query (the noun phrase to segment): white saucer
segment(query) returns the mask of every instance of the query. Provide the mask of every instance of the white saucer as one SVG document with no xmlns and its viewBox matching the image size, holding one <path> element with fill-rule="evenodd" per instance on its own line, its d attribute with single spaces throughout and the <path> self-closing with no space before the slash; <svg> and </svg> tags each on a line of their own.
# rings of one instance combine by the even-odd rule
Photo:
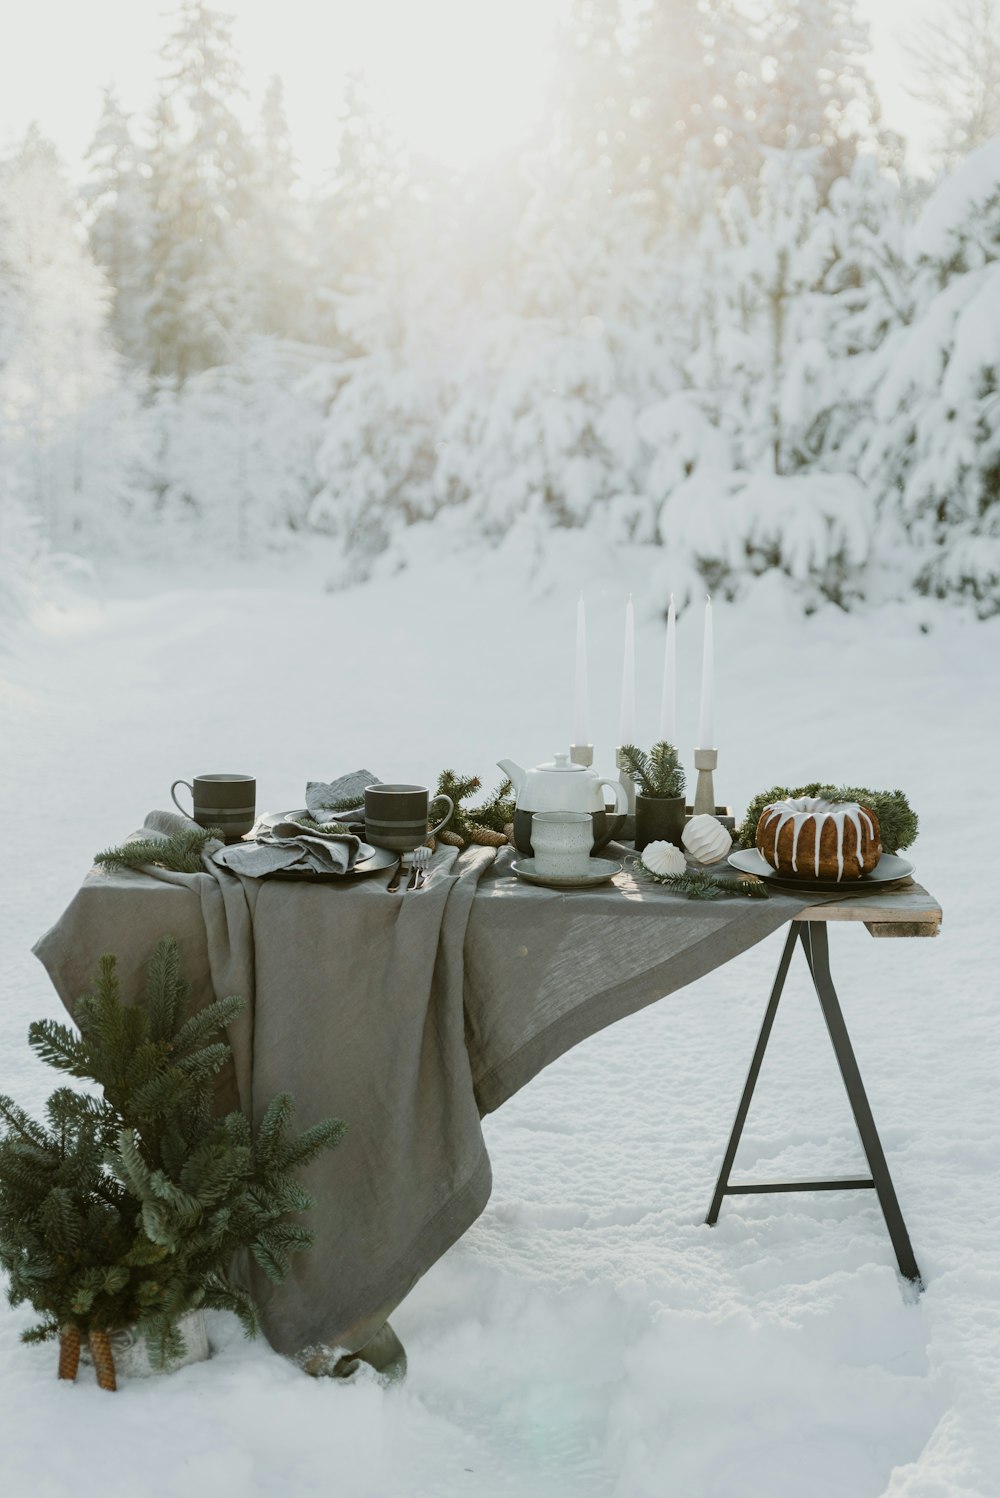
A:
<svg viewBox="0 0 1000 1498">
<path fill-rule="evenodd" d="M 574 875 L 544 875 L 537 872 L 534 858 L 519 858 L 511 862 L 511 869 L 520 878 L 529 883 L 560 889 L 592 888 L 607 882 L 622 871 L 623 866 L 620 862 L 591 857 L 588 872 Z"/>
</svg>

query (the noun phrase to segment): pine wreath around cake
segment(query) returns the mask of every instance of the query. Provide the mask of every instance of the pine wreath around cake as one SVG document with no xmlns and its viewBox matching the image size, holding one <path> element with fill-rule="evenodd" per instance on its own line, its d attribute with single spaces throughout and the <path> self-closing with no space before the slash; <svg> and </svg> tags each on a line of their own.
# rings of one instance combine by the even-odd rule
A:
<svg viewBox="0 0 1000 1498">
<path fill-rule="evenodd" d="M 875 868 L 882 853 L 878 817 L 870 808 L 858 802 L 832 802 L 820 797 L 800 797 L 775 802 L 764 807 L 757 824 L 755 841 L 757 849 L 772 868 L 785 877 L 838 881 L 858 879 Z"/>
</svg>

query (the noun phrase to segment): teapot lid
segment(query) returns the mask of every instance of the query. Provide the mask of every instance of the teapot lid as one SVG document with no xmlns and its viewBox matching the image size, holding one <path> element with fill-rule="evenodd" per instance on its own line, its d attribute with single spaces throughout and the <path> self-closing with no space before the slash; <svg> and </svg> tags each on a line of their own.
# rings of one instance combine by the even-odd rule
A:
<svg viewBox="0 0 1000 1498">
<path fill-rule="evenodd" d="M 552 761 L 538 766 L 537 769 L 547 772 L 577 772 L 584 771 L 585 767 L 572 761 L 567 753 L 556 753 Z"/>
</svg>

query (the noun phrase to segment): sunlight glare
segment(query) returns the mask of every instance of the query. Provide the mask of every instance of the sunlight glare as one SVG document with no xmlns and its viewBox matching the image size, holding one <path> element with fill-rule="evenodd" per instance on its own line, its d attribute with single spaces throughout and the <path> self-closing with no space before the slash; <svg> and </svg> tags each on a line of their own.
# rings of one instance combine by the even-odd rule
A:
<svg viewBox="0 0 1000 1498">
<path fill-rule="evenodd" d="M 388 118 L 411 150 L 462 168 L 500 153 L 522 139 L 543 109 L 548 45 L 559 6 L 542 0 L 504 0 L 502 7 L 486 0 L 383 0 L 365 9 L 373 33 L 365 70 L 374 106 Z"/>
</svg>

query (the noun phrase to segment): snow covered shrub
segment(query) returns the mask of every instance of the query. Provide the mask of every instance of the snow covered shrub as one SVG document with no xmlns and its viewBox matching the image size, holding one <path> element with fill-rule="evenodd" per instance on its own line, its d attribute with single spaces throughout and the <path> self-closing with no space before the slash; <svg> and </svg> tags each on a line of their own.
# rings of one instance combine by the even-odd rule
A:
<svg viewBox="0 0 1000 1498">
<path fill-rule="evenodd" d="M 861 484 L 845 475 L 803 474 L 787 477 L 701 470 L 676 488 L 660 510 L 659 536 L 666 549 L 686 556 L 711 587 L 736 595 L 742 581 L 775 568 L 786 576 L 807 608 L 823 597 L 843 605 L 861 593 L 860 572 L 871 556 L 875 506 Z"/>
<path fill-rule="evenodd" d="M 200 539 L 231 544 L 241 556 L 288 530 L 303 526 L 315 486 L 315 454 L 320 432 L 320 412 L 316 400 L 304 387 L 303 377 L 283 356 L 282 346 L 261 338 L 249 345 L 238 362 L 202 372 L 176 391 L 167 386 L 160 391 L 152 416 L 155 451 L 149 481 L 157 496 L 152 507 L 161 530 L 196 526 Z"/>
<path fill-rule="evenodd" d="M 874 360 L 875 424 L 861 463 L 862 474 L 897 506 L 916 552 L 914 567 L 918 588 L 936 594 L 965 594 L 987 613 L 1000 609 L 1000 138 L 975 152 L 933 192 L 910 236 L 915 267 L 913 320 L 890 335 Z"/>
<path fill-rule="evenodd" d="M 425 290 L 416 277 L 390 270 L 336 302 L 338 329 L 356 351 L 332 360 L 310 383 L 326 412 L 316 456 L 319 487 L 308 513 L 309 525 L 343 538 L 350 552 L 369 558 L 386 547 L 394 527 L 429 517 L 435 509 L 434 472 L 438 449 L 441 397 L 441 376 L 433 332 L 427 328 Z"/>
</svg>

